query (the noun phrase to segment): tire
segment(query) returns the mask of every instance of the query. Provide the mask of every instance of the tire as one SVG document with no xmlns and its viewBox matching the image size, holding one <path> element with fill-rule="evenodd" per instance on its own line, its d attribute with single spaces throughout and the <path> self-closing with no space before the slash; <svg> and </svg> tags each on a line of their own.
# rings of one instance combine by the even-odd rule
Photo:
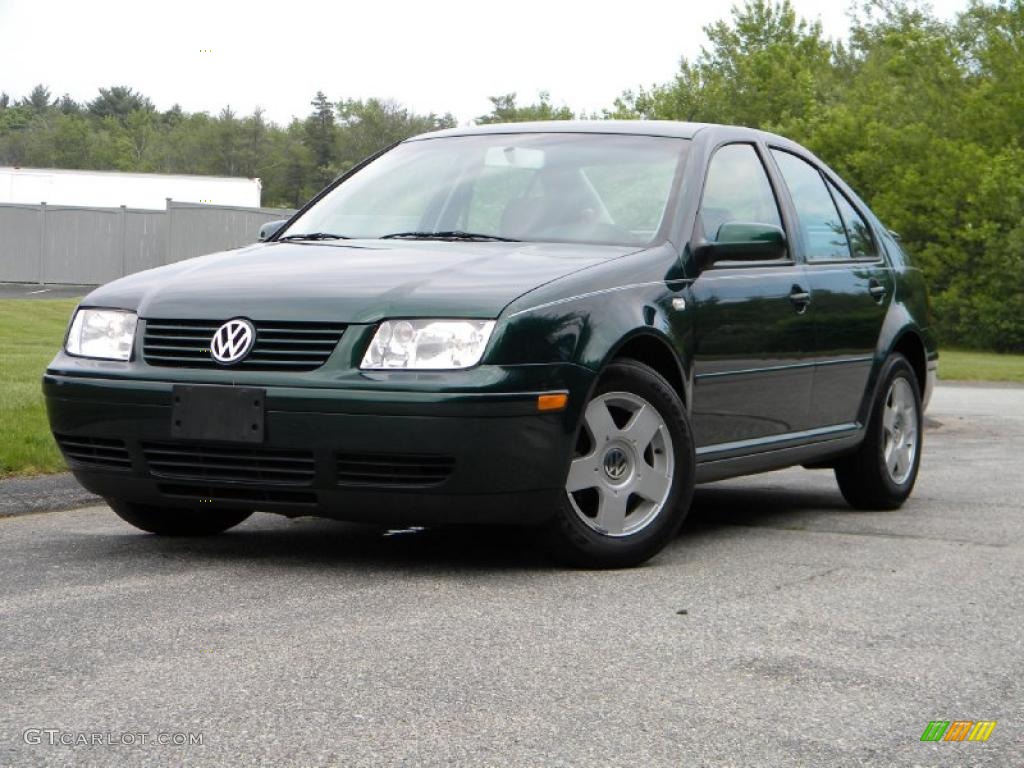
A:
<svg viewBox="0 0 1024 768">
<path fill-rule="evenodd" d="M 252 511 L 246 510 L 169 508 L 135 503 L 114 499 L 106 499 L 107 503 L 120 518 L 137 528 L 147 532 L 165 536 L 194 537 L 214 535 L 238 525 L 251 515 Z"/>
<path fill-rule="evenodd" d="M 912 492 L 918 473 L 922 447 L 923 423 L 920 388 L 913 370 L 906 358 L 899 354 L 892 354 L 882 368 L 875 402 L 872 407 L 865 439 L 856 452 L 836 462 L 835 473 L 841 493 L 852 507 L 868 510 L 890 510 L 899 508 Z"/>
<path fill-rule="evenodd" d="M 620 360 L 609 365 L 596 386 L 583 417 L 567 477 L 565 497 L 544 532 L 548 549 L 558 561 L 577 567 L 602 569 L 632 567 L 652 558 L 672 540 L 687 514 L 693 496 L 695 456 L 692 435 L 683 402 L 669 383 L 653 369 L 634 360 Z"/>
</svg>

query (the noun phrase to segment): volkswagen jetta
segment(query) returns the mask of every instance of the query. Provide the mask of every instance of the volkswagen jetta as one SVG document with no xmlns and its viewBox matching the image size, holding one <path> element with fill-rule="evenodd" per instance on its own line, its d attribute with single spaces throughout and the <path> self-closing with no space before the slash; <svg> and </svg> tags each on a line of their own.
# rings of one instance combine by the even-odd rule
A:
<svg viewBox="0 0 1024 768">
<path fill-rule="evenodd" d="M 781 137 L 743 128 L 666 122 L 571 122 L 504 125 L 448 130 L 407 139 L 348 172 L 254 246 L 166 265 L 120 279 L 89 293 L 72 317 L 64 345 L 46 371 L 43 384 L 53 433 L 78 480 L 143 531 L 173 535 L 213 534 L 231 528 L 256 510 L 387 524 L 504 523 L 537 525 L 556 556 L 584 567 L 626 566 L 642 562 L 667 545 L 686 515 L 695 484 L 795 465 L 834 469 L 842 495 L 857 508 L 898 507 L 913 489 L 921 453 L 922 415 L 934 379 L 937 351 L 928 324 L 925 284 L 896 239 L 837 175 L 804 148 Z"/>
</svg>

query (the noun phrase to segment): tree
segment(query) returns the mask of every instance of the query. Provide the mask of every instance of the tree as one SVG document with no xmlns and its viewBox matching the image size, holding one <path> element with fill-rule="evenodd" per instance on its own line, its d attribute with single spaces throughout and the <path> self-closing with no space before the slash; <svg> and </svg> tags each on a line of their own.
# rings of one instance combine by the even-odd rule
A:
<svg viewBox="0 0 1024 768">
<path fill-rule="evenodd" d="M 65 93 L 57 102 L 57 106 L 60 112 L 65 115 L 73 115 L 81 113 L 81 107 L 69 94 Z"/>
<path fill-rule="evenodd" d="M 26 107 L 37 114 L 43 114 L 56 104 L 48 88 L 41 84 L 33 88 L 28 97 L 21 100 L 20 106 Z"/>
<path fill-rule="evenodd" d="M 336 174 L 337 144 L 338 140 L 334 108 L 322 91 L 318 91 L 311 103 L 313 111 L 307 118 L 305 122 L 306 143 L 310 150 L 316 166 L 316 182 L 321 186 L 326 184 Z"/>
<path fill-rule="evenodd" d="M 126 86 L 112 86 L 111 88 L 99 88 L 99 96 L 87 105 L 90 113 L 97 118 L 113 117 L 125 121 L 130 113 L 139 110 L 154 111 L 154 107 L 148 98 Z"/>
<path fill-rule="evenodd" d="M 541 91 L 538 95 L 538 101 L 531 105 L 521 106 L 517 105 L 517 94 L 514 92 L 498 96 L 488 97 L 492 104 L 492 111 L 475 119 L 476 124 L 488 124 L 508 122 L 520 122 L 546 120 L 571 120 L 575 117 L 572 111 L 566 106 L 556 107 L 551 104 L 549 92 Z"/>
<path fill-rule="evenodd" d="M 681 59 L 679 72 L 670 83 L 647 90 L 628 91 L 619 98 L 609 116 L 726 123 L 773 129 L 784 127 L 796 120 L 809 119 L 818 109 L 832 101 L 832 44 L 823 38 L 819 22 L 810 23 L 798 17 L 789 1 L 748 0 L 742 7 L 734 8 L 731 19 L 718 21 L 703 28 L 709 42 L 694 60 Z"/>
<path fill-rule="evenodd" d="M 339 172 L 347 170 L 363 159 L 395 143 L 417 134 L 456 126 L 455 118 L 449 113 L 443 115 L 414 113 L 393 101 L 372 98 L 365 101 L 351 99 L 340 102 L 337 106 L 341 129 L 339 139 Z"/>
</svg>

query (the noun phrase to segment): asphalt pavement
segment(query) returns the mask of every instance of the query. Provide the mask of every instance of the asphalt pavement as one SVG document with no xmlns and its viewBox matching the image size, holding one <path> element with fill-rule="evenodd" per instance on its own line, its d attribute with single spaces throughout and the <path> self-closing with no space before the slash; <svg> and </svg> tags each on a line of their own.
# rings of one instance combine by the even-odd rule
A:
<svg viewBox="0 0 1024 768">
<path fill-rule="evenodd" d="M 78 298 L 88 294 L 96 286 L 80 285 L 49 284 L 27 283 L 10 283 L 0 282 L 0 299 L 9 299 L 13 298 L 28 299 Z"/>
<path fill-rule="evenodd" d="M 829 472 L 796 469 L 703 487 L 681 536 L 651 564 L 628 572 L 586 572 L 555 568 L 537 553 L 528 534 L 516 531 L 459 529 L 388 532 L 327 521 L 258 515 L 222 538 L 192 541 L 162 539 L 135 532 L 104 507 L 0 518 L 0 765 L 689 766 L 1024 766 L 1024 465 L 1024 388 L 940 387 L 934 397 L 919 486 L 899 512 L 865 513 L 846 508 Z M 997 725 L 986 743 L 919 741 L 932 720 L 996 720 Z"/>
</svg>

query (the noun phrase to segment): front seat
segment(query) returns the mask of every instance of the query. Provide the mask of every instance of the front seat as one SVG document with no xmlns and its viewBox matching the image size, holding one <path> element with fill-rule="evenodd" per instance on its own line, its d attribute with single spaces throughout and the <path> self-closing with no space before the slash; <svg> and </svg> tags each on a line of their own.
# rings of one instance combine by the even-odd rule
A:
<svg viewBox="0 0 1024 768">
<path fill-rule="evenodd" d="M 504 237 L 515 239 L 526 239 L 531 234 L 546 227 L 545 218 L 547 207 L 545 198 L 539 197 L 524 197 L 511 201 L 506 207 L 503 213 L 500 224 L 500 234 Z"/>
</svg>

